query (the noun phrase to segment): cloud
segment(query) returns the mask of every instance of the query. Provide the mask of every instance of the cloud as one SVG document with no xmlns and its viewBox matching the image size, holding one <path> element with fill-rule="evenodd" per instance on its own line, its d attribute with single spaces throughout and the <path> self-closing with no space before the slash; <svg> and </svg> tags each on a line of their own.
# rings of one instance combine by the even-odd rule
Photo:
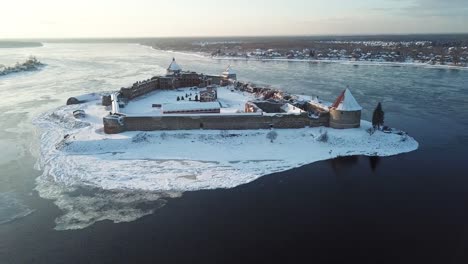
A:
<svg viewBox="0 0 468 264">
<path fill-rule="evenodd" d="M 398 2 L 404 5 L 400 8 L 378 8 L 373 10 L 380 11 L 392 11 L 404 15 L 409 15 L 427 17 L 449 17 L 468 18 L 468 0 L 449 0 L 445 1 L 437 0 L 393 0 L 394 2 Z"/>
</svg>

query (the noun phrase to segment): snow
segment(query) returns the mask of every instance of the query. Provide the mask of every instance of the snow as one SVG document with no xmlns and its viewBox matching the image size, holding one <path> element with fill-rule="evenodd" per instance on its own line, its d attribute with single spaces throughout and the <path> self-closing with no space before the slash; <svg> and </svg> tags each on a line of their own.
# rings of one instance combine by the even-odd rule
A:
<svg viewBox="0 0 468 264">
<path fill-rule="evenodd" d="M 174 58 L 170 65 L 169 64 L 168 70 L 173 71 L 180 71 L 183 69 L 176 63 L 175 58 Z"/>
<path fill-rule="evenodd" d="M 338 106 L 336 109 L 338 110 L 345 111 L 357 111 L 362 110 L 362 108 L 358 103 L 354 97 L 349 89 L 347 88 L 344 93 L 344 97 L 342 101 Z"/>
<path fill-rule="evenodd" d="M 304 112 L 303 110 L 288 103 L 284 105 L 280 108 L 284 111 L 289 114 L 300 114 Z"/>
<path fill-rule="evenodd" d="M 235 61 L 267 61 L 290 62 L 299 62 L 332 64 L 333 63 L 349 65 L 366 66 L 373 66 L 392 67 L 396 66 L 407 67 L 419 67 L 428 68 L 445 69 L 449 69 L 468 70 L 468 67 L 455 66 L 451 65 L 439 65 L 441 64 L 432 65 L 428 63 L 420 62 L 413 62 L 409 61 L 405 62 L 398 62 L 376 61 L 371 61 L 367 60 L 361 61 L 344 60 L 336 59 L 315 59 L 281 58 L 274 58 L 240 57 L 225 56 L 221 57 L 213 57 L 212 59 L 220 61 L 224 60 Z"/>
<path fill-rule="evenodd" d="M 120 112 L 126 115 L 133 116 L 156 116 L 162 114 L 162 109 L 167 110 L 167 107 L 173 108 L 180 107 L 184 108 L 185 106 L 196 106 L 203 103 L 191 101 L 188 99 L 190 98 L 194 100 L 196 94 L 200 97 L 199 93 L 202 89 L 194 87 L 187 88 L 182 88 L 174 90 L 158 90 L 130 101 L 124 108 L 120 108 Z M 246 101 L 256 99 L 253 94 L 232 89 L 231 85 L 226 87 L 218 87 L 217 90 L 219 104 L 217 106 L 221 105 L 221 114 L 233 114 L 241 112 L 244 112 Z M 161 104 L 163 109 L 152 107 L 153 104 Z M 185 97 L 183 101 L 177 101 L 177 97 Z M 189 97 L 185 98 L 186 93 Z"/>
<path fill-rule="evenodd" d="M 188 101 L 190 102 L 176 103 L 165 104 L 161 107 L 163 111 L 185 111 L 204 110 L 219 109 L 221 105 L 217 102 L 198 102 Z"/>
<path fill-rule="evenodd" d="M 270 130 L 219 131 L 213 130 L 131 132 L 111 135 L 103 134 L 102 119 L 110 109 L 100 105 L 98 100 L 79 105 L 64 106 L 41 115 L 34 121 L 41 129 L 41 158 L 40 163 L 45 175 L 62 186 L 78 186 L 84 184 L 106 190 L 177 192 L 191 191 L 204 189 L 229 188 L 248 183 L 264 175 L 287 170 L 321 160 L 353 155 L 388 156 L 412 151 L 418 148 L 418 144 L 413 138 L 394 134 L 388 134 L 378 131 L 371 135 L 365 130 L 372 126 L 368 121 L 362 121 L 361 128 L 342 130 L 327 128 L 278 129 L 278 138 L 272 143 L 265 137 Z M 81 119 L 74 119 L 72 112 L 78 109 L 86 110 L 87 116 Z M 322 130 L 328 132 L 329 141 L 324 143 L 317 140 Z"/>
</svg>

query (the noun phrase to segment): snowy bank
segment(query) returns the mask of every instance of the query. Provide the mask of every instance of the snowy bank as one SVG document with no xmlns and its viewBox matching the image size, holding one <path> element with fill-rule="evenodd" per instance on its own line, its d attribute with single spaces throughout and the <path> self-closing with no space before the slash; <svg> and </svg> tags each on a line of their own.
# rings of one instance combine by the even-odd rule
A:
<svg viewBox="0 0 468 264">
<path fill-rule="evenodd" d="M 361 128 L 341 130 L 326 128 L 276 129 L 277 137 L 272 144 L 267 137 L 270 130 L 223 131 L 207 130 L 136 132 L 129 132 L 113 135 L 104 134 L 102 130 L 102 117 L 108 113 L 108 109 L 100 105 L 97 100 L 86 104 L 66 106 L 44 114 L 34 121 L 42 129 L 41 146 L 41 166 L 45 172 L 41 178 L 51 177 L 57 183 L 68 186 L 84 184 L 107 190 L 123 189 L 128 190 L 163 191 L 191 191 L 203 189 L 230 188 L 250 182 L 264 175 L 287 170 L 317 161 L 343 156 L 357 155 L 388 156 L 412 151 L 418 148 L 418 143 L 411 137 L 394 133 L 388 134 L 378 131 L 371 136 L 366 130 L 372 126 L 368 121 L 362 121 Z M 79 120 L 72 116 L 72 111 L 83 108 L 87 115 Z M 324 132 L 328 132 L 328 142 L 318 140 Z"/>
<path fill-rule="evenodd" d="M 328 63 L 333 64 L 333 63 L 349 65 L 358 66 L 377 66 L 400 67 L 421 67 L 425 68 L 446 69 L 451 69 L 468 70 L 468 67 L 463 66 L 459 66 L 446 64 L 447 65 L 436 64 L 434 65 L 429 63 L 419 62 L 392 62 L 372 60 L 366 60 L 356 61 L 344 59 L 343 60 L 335 59 L 308 59 L 286 58 L 267 58 L 247 57 L 249 58 L 241 57 L 231 57 L 225 56 L 227 57 L 210 57 L 215 60 L 242 61 L 261 61 L 266 62 L 266 61 L 289 62 L 297 62 L 320 63 Z"/>
</svg>

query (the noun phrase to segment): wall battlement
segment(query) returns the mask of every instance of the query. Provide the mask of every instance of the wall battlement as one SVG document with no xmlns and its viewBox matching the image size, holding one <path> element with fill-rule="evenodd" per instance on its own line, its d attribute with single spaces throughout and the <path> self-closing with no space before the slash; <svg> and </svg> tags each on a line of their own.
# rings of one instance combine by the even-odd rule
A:
<svg viewBox="0 0 468 264">
<path fill-rule="evenodd" d="M 258 115 L 196 115 L 174 116 L 154 116 L 148 117 L 120 116 L 108 116 L 104 117 L 104 132 L 110 134 L 120 133 L 126 131 L 144 131 L 167 130 L 188 130 L 201 129 L 224 130 L 237 130 L 281 128 L 298 128 L 324 126 L 328 126 L 329 118 L 327 115 L 317 119 L 311 119 L 307 114 L 299 115 L 276 115 L 272 116 Z"/>
</svg>

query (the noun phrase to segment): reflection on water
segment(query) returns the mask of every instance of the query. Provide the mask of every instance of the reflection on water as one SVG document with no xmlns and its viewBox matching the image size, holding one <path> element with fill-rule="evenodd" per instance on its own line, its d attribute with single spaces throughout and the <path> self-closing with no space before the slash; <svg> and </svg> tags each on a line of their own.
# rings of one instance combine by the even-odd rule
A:
<svg viewBox="0 0 468 264">
<path fill-rule="evenodd" d="M 338 157 L 334 159 L 328 161 L 328 162 L 336 174 L 340 174 L 341 172 L 345 172 L 345 173 L 351 168 L 357 165 L 358 164 L 360 159 L 368 159 L 371 170 L 375 172 L 382 158 L 378 156 L 346 156 L 344 157 Z"/>
<path fill-rule="evenodd" d="M 342 171 L 346 171 L 351 167 L 355 166 L 358 162 L 359 160 L 359 156 L 341 156 L 334 159 L 332 159 L 328 161 L 334 171 L 337 175 L 341 173 Z"/>
<path fill-rule="evenodd" d="M 378 165 L 381 159 L 379 156 L 369 156 L 371 157 L 367 157 L 369 158 L 370 166 L 372 170 L 373 171 L 375 172 Z"/>
</svg>

